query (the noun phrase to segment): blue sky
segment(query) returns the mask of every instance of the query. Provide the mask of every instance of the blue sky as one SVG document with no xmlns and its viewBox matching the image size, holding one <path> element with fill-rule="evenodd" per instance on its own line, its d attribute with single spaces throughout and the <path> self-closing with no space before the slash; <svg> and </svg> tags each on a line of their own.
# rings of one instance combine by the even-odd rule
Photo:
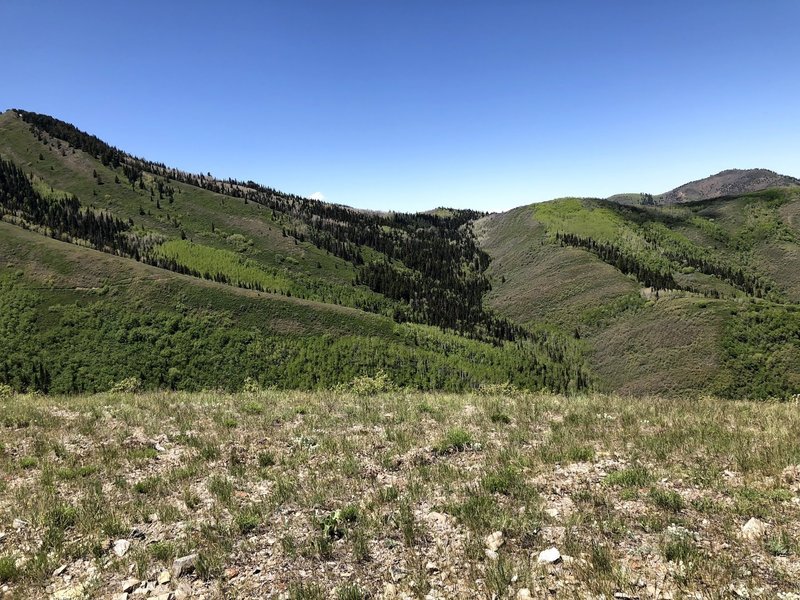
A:
<svg viewBox="0 0 800 600">
<path fill-rule="evenodd" d="M 322 194 L 331 201 L 381 210 L 422 210 L 443 205 L 495 211 L 564 195 L 601 196 L 624 191 L 657 193 L 726 168 L 764 167 L 800 177 L 800 3 L 795 0 L 745 0 L 644 2 L 640 0 L 532 1 L 412 0 L 226 1 L 55 1 L 3 0 L 0 4 L 0 51 L 4 57 L 0 109 L 17 107 L 61 117 L 127 151 L 191 171 L 258 181 L 298 195 Z"/>
</svg>

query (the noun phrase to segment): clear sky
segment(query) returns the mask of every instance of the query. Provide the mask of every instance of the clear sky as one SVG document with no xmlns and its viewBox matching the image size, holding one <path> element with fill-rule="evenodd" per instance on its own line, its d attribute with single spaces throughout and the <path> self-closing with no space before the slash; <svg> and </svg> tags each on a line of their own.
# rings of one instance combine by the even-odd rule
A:
<svg viewBox="0 0 800 600">
<path fill-rule="evenodd" d="M 321 194 L 330 201 L 383 210 L 423 210 L 443 205 L 495 211 L 564 195 L 603 196 L 625 191 L 658 193 L 727 168 L 763 167 L 800 177 L 800 0 L 695 0 L 475 1 L 469 0 L 163 1 L 1 0 L 0 9 L 0 53 L 3 57 L 0 108 L 22 108 L 62 118 L 129 152 L 187 170 L 256 181 L 302 195 Z"/>
</svg>

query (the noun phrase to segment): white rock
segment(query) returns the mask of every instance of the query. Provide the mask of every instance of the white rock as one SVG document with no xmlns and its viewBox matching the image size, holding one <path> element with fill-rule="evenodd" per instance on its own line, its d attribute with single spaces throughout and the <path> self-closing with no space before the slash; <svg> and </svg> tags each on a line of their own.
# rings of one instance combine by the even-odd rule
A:
<svg viewBox="0 0 800 600">
<path fill-rule="evenodd" d="M 484 552 L 487 557 L 491 560 L 498 560 L 499 556 L 499 554 L 495 551 L 487 548 Z"/>
<path fill-rule="evenodd" d="M 530 590 L 527 588 L 522 588 L 517 591 L 516 596 L 516 600 L 532 600 L 532 596 Z"/>
<path fill-rule="evenodd" d="M 132 591 L 140 585 L 140 580 L 136 578 L 130 578 L 123 581 L 122 586 L 122 591 L 127 593 Z"/>
<path fill-rule="evenodd" d="M 763 537 L 767 530 L 768 525 L 762 521 L 754 517 L 753 517 L 741 528 L 741 537 L 747 540 L 753 541 Z"/>
<path fill-rule="evenodd" d="M 383 591 L 382 598 L 386 600 L 392 600 L 397 597 L 397 589 L 395 585 L 391 583 L 385 583 Z"/>
<path fill-rule="evenodd" d="M 113 552 L 119 557 L 123 557 L 128 551 L 130 547 L 130 542 L 125 539 L 119 539 L 114 542 L 113 548 Z"/>
<path fill-rule="evenodd" d="M 537 558 L 537 562 L 540 564 L 554 564 L 561 561 L 561 555 L 558 549 L 553 547 L 547 549 L 540 552 Z"/>
<path fill-rule="evenodd" d="M 159 575 L 157 580 L 159 584 L 163 585 L 169 583 L 171 580 L 171 576 L 169 572 L 170 571 L 164 570 Z"/>
<path fill-rule="evenodd" d="M 497 551 L 504 543 L 503 534 L 501 531 L 496 531 L 486 537 L 485 542 L 486 548 L 493 551 Z"/>
<path fill-rule="evenodd" d="M 15 518 L 12 523 L 12 527 L 17 530 L 22 529 L 26 527 L 28 523 L 25 521 L 21 519 L 17 518 Z"/>
<path fill-rule="evenodd" d="M 85 593 L 85 587 L 82 583 L 77 585 L 57 591 L 52 596 L 53 600 L 77 600 L 84 597 Z"/>
<path fill-rule="evenodd" d="M 192 572 L 195 567 L 195 562 L 197 558 L 197 554 L 192 554 L 175 559 L 173 563 L 172 574 L 173 578 L 178 578 L 185 574 Z"/>
</svg>

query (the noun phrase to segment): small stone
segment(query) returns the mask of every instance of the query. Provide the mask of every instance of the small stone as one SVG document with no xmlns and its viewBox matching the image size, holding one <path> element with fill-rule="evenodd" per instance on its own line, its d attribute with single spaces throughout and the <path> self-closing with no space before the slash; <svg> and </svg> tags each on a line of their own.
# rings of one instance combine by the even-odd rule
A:
<svg viewBox="0 0 800 600">
<path fill-rule="evenodd" d="M 136 578 L 130 578 L 123 581 L 122 586 L 122 591 L 127 593 L 131 592 L 141 584 L 140 580 Z"/>
<path fill-rule="evenodd" d="M 516 596 L 516 600 L 532 600 L 532 596 L 529 588 L 522 588 L 517 591 Z"/>
<path fill-rule="evenodd" d="M 129 596 L 130 595 L 126 592 L 122 592 L 113 596 L 113 600 L 128 600 Z"/>
<path fill-rule="evenodd" d="M 385 600 L 394 600 L 397 596 L 397 590 L 396 586 L 392 583 L 385 583 L 384 585 L 382 597 Z"/>
<path fill-rule="evenodd" d="M 78 584 L 78 585 L 57 591 L 53 595 L 53 600 L 77 600 L 84 597 L 85 593 L 85 588 L 83 584 Z"/>
<path fill-rule="evenodd" d="M 554 564 L 560 562 L 562 558 L 560 553 L 558 549 L 554 547 L 551 547 L 539 553 L 536 561 L 540 564 Z"/>
<path fill-rule="evenodd" d="M 193 571 L 195 567 L 195 563 L 197 558 L 197 554 L 192 554 L 178 558 L 173 562 L 172 575 L 176 579 Z"/>
<path fill-rule="evenodd" d="M 486 548 L 493 551 L 497 551 L 504 543 L 503 534 L 501 531 L 495 531 L 486 537 L 485 542 Z"/>
<path fill-rule="evenodd" d="M 28 524 L 27 522 L 21 519 L 17 518 L 15 518 L 12 523 L 12 527 L 17 530 L 19 530 L 25 528 Z"/>
<path fill-rule="evenodd" d="M 57 577 L 61 575 L 67 569 L 67 565 L 65 564 L 64 564 L 53 571 L 52 575 L 53 577 Z"/>
<path fill-rule="evenodd" d="M 179 583 L 178 587 L 174 590 L 174 600 L 185 600 L 192 597 L 192 588 L 184 581 Z"/>
<path fill-rule="evenodd" d="M 731 584 L 730 589 L 733 593 L 735 597 L 746 599 L 750 599 L 750 593 L 748 589 L 743 585 L 736 586 L 733 584 Z"/>
<path fill-rule="evenodd" d="M 153 523 L 159 522 L 159 518 L 157 513 L 150 513 L 147 518 L 148 522 Z"/>
<path fill-rule="evenodd" d="M 556 518 L 559 514 L 559 510 L 556 508 L 549 508 L 545 510 L 545 513 L 552 518 Z"/>
<path fill-rule="evenodd" d="M 436 563 L 432 561 L 428 561 L 426 564 L 426 571 L 429 573 L 435 573 L 439 571 L 439 567 Z"/>
<path fill-rule="evenodd" d="M 762 521 L 754 517 L 753 517 L 741 528 L 741 537 L 747 540 L 754 541 L 762 537 L 766 532 L 768 525 Z"/>
<path fill-rule="evenodd" d="M 158 584 L 162 585 L 167 584 L 171 581 L 171 576 L 169 572 L 170 571 L 164 570 L 159 575 L 157 580 Z"/>
<path fill-rule="evenodd" d="M 240 572 L 238 568 L 232 567 L 228 567 L 230 568 L 225 569 L 224 574 L 225 578 L 229 580 L 234 578 L 238 576 Z"/>
<path fill-rule="evenodd" d="M 486 550 L 485 548 L 485 555 L 491 560 L 498 560 L 499 556 L 499 554 L 495 551 L 487 548 Z"/>
<path fill-rule="evenodd" d="M 114 542 L 113 548 L 113 552 L 119 557 L 123 557 L 128 551 L 130 547 L 130 542 L 125 539 L 119 539 Z"/>
</svg>

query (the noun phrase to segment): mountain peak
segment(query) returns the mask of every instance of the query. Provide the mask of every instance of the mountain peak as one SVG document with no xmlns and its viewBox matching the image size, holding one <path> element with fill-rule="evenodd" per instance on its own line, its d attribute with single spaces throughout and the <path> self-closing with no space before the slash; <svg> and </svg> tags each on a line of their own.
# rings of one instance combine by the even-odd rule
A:
<svg viewBox="0 0 800 600">
<path fill-rule="evenodd" d="M 777 187 L 791 187 L 800 186 L 800 179 L 780 174 L 767 169 L 755 168 L 753 169 L 728 169 L 705 178 L 687 183 L 661 195 L 657 199 L 660 204 L 675 204 L 716 198 L 724 196 L 740 195 Z"/>
</svg>

